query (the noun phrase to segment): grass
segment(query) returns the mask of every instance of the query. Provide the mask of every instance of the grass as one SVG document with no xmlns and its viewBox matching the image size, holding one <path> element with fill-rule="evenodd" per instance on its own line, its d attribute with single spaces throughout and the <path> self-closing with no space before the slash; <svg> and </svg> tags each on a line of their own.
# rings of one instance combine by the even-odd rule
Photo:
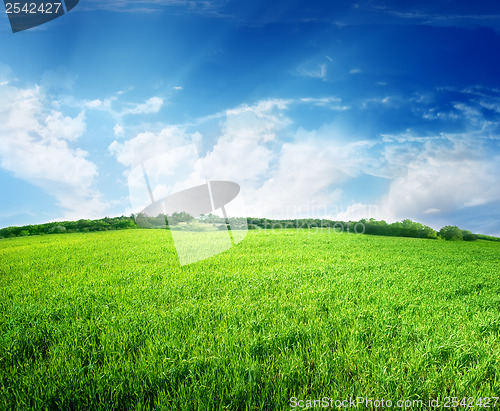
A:
<svg viewBox="0 0 500 411">
<path fill-rule="evenodd" d="M 5 239 L 0 242 L 0 409 L 189 410 L 195 409 L 266 410 L 290 409 L 290 397 L 302 399 L 365 397 L 376 399 L 424 399 L 449 396 L 462 397 L 491 397 L 500 395 L 500 244 L 483 241 L 470 243 L 341 234 L 302 230 L 250 231 L 244 242 L 224 253 L 191 265 L 179 267 L 168 230 L 129 230 L 82 234 L 72 234 Z"/>
</svg>

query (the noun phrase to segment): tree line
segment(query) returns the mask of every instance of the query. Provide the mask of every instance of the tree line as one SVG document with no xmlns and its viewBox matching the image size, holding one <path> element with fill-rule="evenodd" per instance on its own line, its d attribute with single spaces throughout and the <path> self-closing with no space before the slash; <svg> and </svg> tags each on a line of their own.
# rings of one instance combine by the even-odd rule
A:
<svg viewBox="0 0 500 411">
<path fill-rule="evenodd" d="M 338 221 L 322 219 L 273 220 L 264 218 L 248 218 L 248 229 L 304 228 L 312 228 L 321 229 L 328 228 L 343 232 L 348 232 L 358 234 L 420 238 L 435 239 L 439 238 L 452 241 L 474 241 L 478 239 L 493 241 L 500 241 L 500 238 L 496 237 L 479 234 L 474 234 L 470 231 L 461 229 L 456 226 L 446 226 L 437 231 L 420 223 L 406 219 L 400 222 L 388 223 L 382 220 L 378 221 L 374 219 L 362 219 L 358 221 Z"/>
<path fill-rule="evenodd" d="M 440 238 L 452 241 L 474 241 L 478 239 L 493 241 L 500 241 L 500 238 L 478 234 L 474 234 L 470 231 L 461 229 L 456 226 L 445 226 L 438 232 L 431 228 L 420 223 L 406 219 L 400 222 L 390 223 L 373 219 L 364 219 L 357 221 L 339 221 L 324 219 L 295 219 L 279 220 L 263 218 L 246 218 L 248 229 L 286 229 L 290 228 L 303 229 L 332 229 L 336 231 L 359 234 L 436 239 Z M 83 219 L 76 221 L 65 221 L 42 224 L 9 227 L 0 229 L 0 238 L 6 238 L 35 235 L 57 234 L 77 232 L 87 232 L 143 228 L 158 228 L 177 229 L 183 224 L 195 221 L 207 224 L 211 224 L 218 229 L 226 229 L 226 219 L 213 214 L 203 215 L 196 219 L 184 212 L 180 212 L 170 216 L 160 215 L 156 217 L 149 217 L 141 214 L 134 216 L 107 217 L 95 220 Z M 233 228 L 244 228 L 245 218 L 229 218 L 228 221 Z"/>
<path fill-rule="evenodd" d="M 34 235 L 57 234 L 77 232 L 87 232 L 115 230 L 134 228 L 139 228 L 132 217 L 120 216 L 122 217 L 106 217 L 102 219 L 91 220 L 87 219 L 83 219 L 76 221 L 67 221 L 53 222 L 42 224 L 7 227 L 0 230 L 0 238 L 5 238 Z"/>
</svg>

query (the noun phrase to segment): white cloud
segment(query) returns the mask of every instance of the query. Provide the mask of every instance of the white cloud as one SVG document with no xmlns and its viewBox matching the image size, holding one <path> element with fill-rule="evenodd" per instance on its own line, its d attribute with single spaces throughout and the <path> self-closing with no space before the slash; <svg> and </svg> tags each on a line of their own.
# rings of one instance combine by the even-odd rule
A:
<svg viewBox="0 0 500 411">
<path fill-rule="evenodd" d="M 70 148 L 69 143 L 77 140 L 85 132 L 85 119 L 83 111 L 75 117 L 66 116 L 61 112 L 48 109 L 51 105 L 39 86 L 24 89 L 3 85 L 0 89 L 0 124 L 2 139 L 0 146 L 0 166 L 15 176 L 39 187 L 56 198 L 58 205 L 65 210 L 64 218 L 78 218 L 84 216 L 92 217 L 100 215 L 105 207 L 98 192 L 93 186 L 98 173 L 96 165 L 86 158 L 87 153 L 79 148 Z"/>
<path fill-rule="evenodd" d="M 135 104 L 128 104 L 128 107 L 121 109 L 122 110 L 113 108 L 113 105 L 121 104 L 120 103 L 117 96 L 113 96 L 104 100 L 98 99 L 84 102 L 85 107 L 89 109 L 103 111 L 109 113 L 117 121 L 121 121 L 123 117 L 129 115 L 152 114 L 157 113 L 163 105 L 164 101 L 161 97 L 151 97 L 143 103 Z M 116 93 L 120 96 L 123 92 Z"/>
<path fill-rule="evenodd" d="M 219 15 L 219 11 L 225 3 L 218 0 L 214 1 L 210 0 L 123 0 L 105 1 L 89 0 L 88 5 L 88 10 L 93 10 L 98 9 L 112 12 L 147 13 L 159 12 L 165 7 L 182 8 L 192 13 L 206 15 Z M 79 10 L 85 10 L 85 5 L 81 5 Z"/>
<path fill-rule="evenodd" d="M 350 107 L 342 104 L 342 99 L 335 97 L 325 97 L 323 98 L 301 98 L 299 101 L 303 103 L 313 104 L 319 107 L 324 107 L 329 108 L 336 111 L 344 111 L 350 109 Z"/>
<path fill-rule="evenodd" d="M 188 134 L 184 128 L 179 126 L 167 126 L 157 133 L 144 132 L 124 142 L 114 141 L 109 147 L 110 152 L 116 157 L 117 161 L 131 169 L 143 163 L 148 162 L 150 178 L 155 181 L 155 186 L 159 187 L 162 183 L 155 174 L 155 169 L 161 170 L 161 177 L 170 190 L 181 187 L 185 188 L 188 182 L 199 183 L 201 174 L 210 180 L 228 180 L 240 183 L 245 189 L 252 190 L 263 182 L 271 168 L 271 162 L 276 158 L 271 145 L 276 143 L 278 133 L 289 125 L 290 121 L 282 112 L 290 102 L 285 100 L 266 100 L 251 106 L 245 105 L 229 110 L 214 117 L 221 119 L 220 128 L 221 133 L 213 147 L 201 158 L 196 170 L 182 167 L 182 163 L 188 163 L 182 150 L 191 143 L 200 144 L 202 137 L 198 132 Z M 155 166 L 153 161 L 163 155 L 161 164 Z"/>
<path fill-rule="evenodd" d="M 278 133 L 290 124 L 290 120 L 282 112 L 290 102 L 283 100 L 264 100 L 252 106 L 243 106 L 227 111 L 222 126 L 222 132 L 213 148 L 203 159 L 203 166 L 210 179 L 231 179 L 253 186 L 269 171 L 271 162 L 275 159 L 275 155 L 269 144 L 276 141 Z"/>
<path fill-rule="evenodd" d="M 181 86 L 174 86 L 174 90 L 181 90 L 184 88 Z"/>
<path fill-rule="evenodd" d="M 256 210 L 261 216 L 266 215 L 289 218 L 314 216 L 320 218 L 332 217 L 332 211 L 337 209 L 343 197 L 343 192 L 339 187 L 344 183 L 358 176 L 373 165 L 374 161 L 370 165 L 368 152 L 373 145 L 373 142 L 351 139 L 342 133 L 335 124 L 327 124 L 314 131 L 296 130 L 294 141 L 282 145 L 279 155 L 279 161 L 275 171 L 267 181 L 256 190 L 256 196 L 261 200 L 256 204 L 261 210 Z"/>
<path fill-rule="evenodd" d="M 385 164 L 378 169 L 378 173 L 391 179 L 389 191 L 371 204 L 356 203 L 337 215 L 337 218 L 346 220 L 372 217 L 390 222 L 409 218 L 432 226 L 432 222 L 439 221 L 443 224 L 456 224 L 458 222 L 446 219 L 455 212 L 471 207 L 493 203 L 500 201 L 500 187 L 497 182 L 500 171 L 499 158 L 491 156 L 478 138 L 469 143 L 470 136 L 464 136 L 459 140 L 456 135 L 443 135 L 430 138 L 393 138 L 384 142 L 383 148 Z"/>
<path fill-rule="evenodd" d="M 75 141 L 82 136 L 85 131 L 86 126 L 85 121 L 85 116 L 83 111 L 73 118 L 68 116 L 64 116 L 61 112 L 51 111 L 44 119 L 45 126 L 39 132 L 41 137 L 47 140 L 51 140 L 55 142 L 59 140 Z"/>
<path fill-rule="evenodd" d="M 322 79 L 320 80 L 326 81 L 327 77 L 327 65 L 323 63 L 324 64 L 319 64 L 316 68 L 312 69 L 307 69 L 303 67 L 298 69 L 298 74 L 301 76 L 315 78 Z"/>
<path fill-rule="evenodd" d="M 104 104 L 103 103 L 101 100 L 98 99 L 94 99 L 96 100 L 89 101 L 85 103 L 86 107 L 93 109 L 100 107 Z"/>
<path fill-rule="evenodd" d="M 122 143 L 116 140 L 111 143 L 109 147 L 110 152 L 115 156 L 118 162 L 128 167 L 134 167 L 151 158 L 170 151 L 174 148 L 191 143 L 193 137 L 196 137 L 185 132 L 183 128 L 175 126 L 170 126 L 163 128 L 159 133 L 148 132 L 144 132 L 137 135 L 137 136 Z"/>
<path fill-rule="evenodd" d="M 398 100 L 398 98 L 394 96 L 385 96 L 387 97 L 379 98 L 369 98 L 364 100 L 361 104 L 361 108 L 366 108 L 373 104 L 382 105 L 389 106 L 387 105 L 395 104 Z"/>
<path fill-rule="evenodd" d="M 117 137 L 122 137 L 124 134 L 124 129 L 120 124 L 116 124 L 113 129 L 114 135 Z"/>
<path fill-rule="evenodd" d="M 118 95 L 122 95 L 128 92 L 133 90 L 135 88 L 133 87 L 129 87 L 123 90 L 119 90 L 116 94 Z"/>
<path fill-rule="evenodd" d="M 211 180 L 227 180 L 239 183 L 246 201 L 248 215 L 275 217 L 307 215 L 308 210 L 314 213 L 323 212 L 342 197 L 342 191 L 336 186 L 359 174 L 364 166 L 363 160 L 366 152 L 372 143 L 361 141 L 351 142 L 331 125 L 309 132 L 302 129 L 291 131 L 292 121 L 286 115 L 286 111 L 293 103 L 316 104 L 320 101 L 314 99 L 292 100 L 271 99 L 262 101 L 250 106 L 244 105 L 228 110 L 214 118 L 220 118 L 220 134 L 212 148 L 200 159 L 205 176 Z M 202 139 L 200 134 L 190 135 L 181 127 L 169 126 L 157 133 L 145 132 L 123 143 L 116 141 L 108 147 L 122 165 L 132 167 L 159 154 L 172 152 L 173 148 L 185 145 L 191 141 Z M 338 103 L 338 98 L 327 101 Z M 291 137 L 292 141 L 284 142 Z"/>
<path fill-rule="evenodd" d="M 253 200 L 250 204 L 249 211 L 252 216 L 288 217 L 297 216 L 305 212 L 314 213 L 314 209 L 321 209 L 338 200 L 342 194 L 340 190 L 330 187 L 335 183 L 339 183 L 345 180 L 346 175 L 341 168 L 336 167 L 334 150 L 330 147 L 321 150 L 318 145 L 309 145 L 312 141 L 300 143 L 286 143 L 281 148 L 276 169 L 262 185 L 253 190 Z"/>
<path fill-rule="evenodd" d="M 352 74 L 357 74 L 361 73 L 361 70 L 357 68 L 354 68 L 350 70 L 349 73 Z"/>
<path fill-rule="evenodd" d="M 163 104 L 163 99 L 158 97 L 152 97 L 147 100 L 142 104 L 138 104 L 130 108 L 124 109 L 121 113 L 121 115 L 133 114 L 137 114 L 156 113 L 160 110 Z"/>
<path fill-rule="evenodd" d="M 213 179 L 223 178 L 240 182 L 244 189 L 248 215 L 254 216 L 281 217 L 307 216 L 312 214 L 324 216 L 331 204 L 337 203 L 343 194 L 338 185 L 359 174 L 364 165 L 365 151 L 372 143 L 361 141 L 349 141 L 335 126 L 327 125 L 317 130 L 309 132 L 303 129 L 293 131 L 289 128 L 294 124 L 285 114 L 287 108 L 297 102 L 304 104 L 316 104 L 318 99 L 302 99 L 297 101 L 287 100 L 270 100 L 262 101 L 253 106 L 246 106 L 227 111 L 222 134 L 213 149 L 203 160 L 204 168 Z M 284 142 L 284 137 L 293 135 L 293 141 Z"/>
<path fill-rule="evenodd" d="M 219 121 L 220 133 L 215 142 L 201 159 L 205 175 L 212 180 L 228 180 L 240 183 L 247 205 L 247 215 L 286 218 L 315 216 L 352 220 L 368 217 L 393 221 L 408 218 L 425 223 L 434 218 L 465 208 L 500 201 L 500 193 L 496 176 L 500 175 L 500 162 L 498 158 L 492 159 L 485 147 L 477 143 L 482 141 L 480 136 L 449 134 L 425 136 L 416 135 L 409 129 L 399 134 L 383 134 L 379 140 L 368 140 L 345 133 L 335 123 L 327 124 L 311 131 L 297 127 L 289 116 L 289 109 L 299 104 L 307 105 L 342 106 L 342 100 L 333 97 L 288 100 L 272 99 L 260 101 L 253 105 L 244 105 L 207 117 L 207 121 Z M 147 158 L 202 139 L 201 135 L 186 132 L 192 125 L 184 127 L 168 126 L 158 133 L 144 132 L 125 142 L 114 141 L 109 148 L 121 164 L 132 167 Z M 390 179 L 389 190 L 365 202 L 355 201 L 344 210 L 339 206 L 347 202 L 341 187 L 364 174 Z M 372 102 L 379 104 L 389 104 L 391 98 L 383 98 Z"/>
<path fill-rule="evenodd" d="M 393 179 L 389 191 L 380 204 L 382 213 L 393 218 L 418 218 L 421 214 L 437 213 L 436 209 L 443 213 L 449 213 L 457 209 L 478 205 L 500 200 L 500 188 L 497 181 L 500 174 L 500 165 L 497 160 L 492 160 L 480 145 L 444 139 L 438 142 L 432 141 L 425 143 L 418 153 L 412 154 L 411 159 L 406 158 L 407 163 L 406 170 Z M 392 162 L 399 161 L 398 156 L 393 154 L 387 158 Z"/>
</svg>

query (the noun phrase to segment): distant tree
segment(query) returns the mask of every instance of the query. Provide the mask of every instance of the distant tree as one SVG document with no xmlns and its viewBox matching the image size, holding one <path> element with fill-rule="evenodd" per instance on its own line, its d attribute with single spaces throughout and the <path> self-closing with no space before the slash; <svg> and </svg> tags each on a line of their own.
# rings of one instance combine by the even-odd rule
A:
<svg viewBox="0 0 500 411">
<path fill-rule="evenodd" d="M 478 238 L 478 236 L 467 230 L 462 230 L 462 234 L 464 242 L 465 241 L 476 241 Z"/>
<path fill-rule="evenodd" d="M 89 227 L 90 225 L 90 220 L 80 219 L 82 220 L 78 220 L 76 224 L 76 227 L 80 230 L 86 227 Z"/>
<path fill-rule="evenodd" d="M 186 232 L 187 231 L 191 231 L 200 232 L 205 231 L 205 227 L 207 226 L 203 226 L 198 220 L 194 219 L 193 220 L 187 223 L 185 227 Z"/>
<path fill-rule="evenodd" d="M 55 225 L 48 231 L 51 233 L 59 234 L 64 233 L 66 232 L 66 228 L 64 226 L 60 225 Z"/>
<path fill-rule="evenodd" d="M 437 232 L 433 229 L 427 226 L 423 226 L 423 228 L 421 232 L 422 235 L 421 236 L 422 238 L 437 239 L 438 237 Z"/>
<path fill-rule="evenodd" d="M 359 221 L 365 224 L 365 234 L 381 235 L 385 236 L 386 235 L 390 235 L 389 230 L 390 232 L 390 227 L 384 220 L 380 221 L 376 220 L 372 218 L 368 221 L 364 220 Z"/>
<path fill-rule="evenodd" d="M 444 239 L 447 240 L 455 241 L 462 240 L 463 238 L 462 230 L 461 230 L 456 226 L 444 226 L 439 232 L 439 236 Z"/>
<path fill-rule="evenodd" d="M 169 224 L 174 225 L 183 222 L 188 222 L 194 219 L 193 218 L 193 217 L 183 210 L 182 212 L 175 212 L 170 216 L 168 218 Z"/>
<path fill-rule="evenodd" d="M 491 236 L 479 234 L 476 234 L 477 238 L 483 240 L 489 241 L 493 241 L 500 242 L 500 238 L 498 237 Z"/>
</svg>

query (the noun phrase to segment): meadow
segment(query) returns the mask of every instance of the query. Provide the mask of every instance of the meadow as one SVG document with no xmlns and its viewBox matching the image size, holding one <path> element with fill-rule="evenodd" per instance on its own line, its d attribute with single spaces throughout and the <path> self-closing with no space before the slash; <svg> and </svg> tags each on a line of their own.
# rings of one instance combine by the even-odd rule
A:
<svg viewBox="0 0 500 411">
<path fill-rule="evenodd" d="M 214 257 L 180 268 L 169 230 L 136 230 L 21 237 L 0 240 L 0 409 L 71 410 L 206 410 L 277 410 L 306 409 L 299 400 L 327 398 L 340 400 L 352 397 L 392 400 L 424 400 L 437 397 L 480 398 L 500 396 L 500 243 L 483 241 L 465 242 L 359 235 L 313 230 L 252 230 L 241 244 Z"/>
</svg>

